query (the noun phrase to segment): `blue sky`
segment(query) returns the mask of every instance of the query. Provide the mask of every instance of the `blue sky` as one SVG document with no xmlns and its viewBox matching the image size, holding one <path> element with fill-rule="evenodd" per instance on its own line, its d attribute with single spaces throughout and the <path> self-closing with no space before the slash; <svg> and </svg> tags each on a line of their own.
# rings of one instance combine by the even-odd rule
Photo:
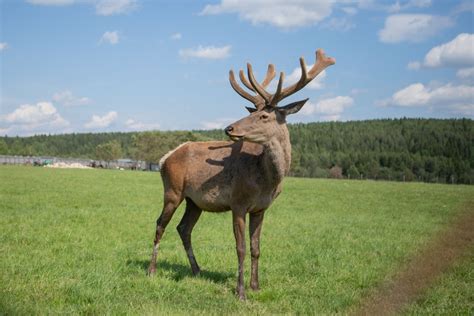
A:
<svg viewBox="0 0 474 316">
<path fill-rule="evenodd" d="M 279 105 L 309 97 L 309 101 L 301 111 L 289 118 L 289 122 L 302 122 L 407 117 L 453 118 L 474 116 L 474 49 L 473 20 L 474 5 L 472 1 L 411 0 L 401 1 L 339 0 L 256 0 L 184 1 L 117 0 L 1 0 L 0 56 L 0 135 L 19 136 L 49 133 L 195 129 L 221 128 L 247 114 L 244 106 L 252 105 L 236 94 L 228 84 L 228 70 L 243 68 L 250 61 L 258 78 L 262 77 L 269 62 L 275 64 L 277 71 L 285 71 L 287 85 L 299 79 L 299 57 L 304 56 L 308 65 L 314 64 L 316 48 L 322 48 L 338 61 L 303 90 L 283 101 Z"/>
</svg>

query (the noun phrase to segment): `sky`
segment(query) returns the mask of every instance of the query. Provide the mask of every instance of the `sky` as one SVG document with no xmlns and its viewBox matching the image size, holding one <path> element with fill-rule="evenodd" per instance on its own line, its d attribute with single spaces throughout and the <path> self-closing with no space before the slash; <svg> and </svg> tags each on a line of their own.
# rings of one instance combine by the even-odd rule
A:
<svg viewBox="0 0 474 316">
<path fill-rule="evenodd" d="M 304 89 L 280 102 L 280 106 L 305 98 L 309 100 L 299 113 L 288 117 L 289 122 L 341 121 L 409 117 L 446 118 L 474 117 L 474 1 L 415 0 L 381 1 L 359 0 L 230 0 L 189 1 L 115 0 L 0 0 L 0 135 L 21 136 L 50 134 L 122 131 L 210 129 L 222 128 L 248 114 L 244 107 L 253 105 L 235 93 L 228 82 L 229 69 L 245 69 L 247 61 L 251 63 L 257 78 L 261 81 L 270 62 L 287 75 L 283 86 L 296 82 L 300 75 L 299 57 L 304 56 L 308 67 L 315 63 L 315 50 L 321 48 L 336 61 Z M 272 83 L 268 89 L 274 91 L 277 83 Z"/>
</svg>

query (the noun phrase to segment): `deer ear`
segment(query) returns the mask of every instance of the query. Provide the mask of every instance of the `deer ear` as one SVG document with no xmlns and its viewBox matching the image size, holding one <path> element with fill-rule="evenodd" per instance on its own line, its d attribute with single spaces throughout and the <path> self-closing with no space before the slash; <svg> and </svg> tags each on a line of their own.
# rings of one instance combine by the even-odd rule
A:
<svg viewBox="0 0 474 316">
<path fill-rule="evenodd" d="M 303 106 L 308 100 L 309 98 L 306 99 L 294 102 L 282 107 L 277 108 L 277 111 L 286 116 L 292 114 L 297 113 Z"/>
<path fill-rule="evenodd" d="M 258 110 L 255 108 L 249 107 L 244 107 L 249 111 L 247 112 L 252 113 L 256 111 Z"/>
</svg>

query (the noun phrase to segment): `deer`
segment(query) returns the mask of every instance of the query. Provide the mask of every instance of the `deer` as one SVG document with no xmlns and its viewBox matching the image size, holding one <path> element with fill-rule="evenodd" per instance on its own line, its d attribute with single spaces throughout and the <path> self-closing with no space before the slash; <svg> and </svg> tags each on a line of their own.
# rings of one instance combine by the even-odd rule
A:
<svg viewBox="0 0 474 316">
<path fill-rule="evenodd" d="M 246 107 L 250 114 L 226 127 L 224 131 L 231 141 L 189 142 L 182 144 L 164 156 L 160 161 L 160 171 L 164 188 L 164 196 L 162 213 L 157 220 L 153 250 L 148 270 L 149 275 L 155 274 L 158 248 L 166 227 L 179 205 L 186 199 L 185 211 L 177 229 L 189 261 L 193 275 L 199 275 L 201 270 L 194 255 L 191 240 L 192 231 L 203 211 L 214 212 L 231 211 L 238 263 L 238 273 L 236 294 L 241 301 L 246 299 L 244 283 L 244 260 L 246 252 L 245 238 L 246 218 L 248 213 L 249 221 L 251 268 L 250 286 L 252 290 L 259 290 L 258 268 L 260 253 L 260 237 L 265 212 L 279 195 L 282 189 L 282 180 L 289 173 L 291 161 L 291 146 L 286 117 L 299 111 L 308 99 L 294 102 L 284 106 L 278 106 L 279 102 L 302 89 L 328 66 L 335 64 L 335 59 L 326 56 L 321 48 L 316 53 L 316 62 L 308 72 L 304 58 L 300 57 L 301 77 L 297 82 L 283 89 L 285 73 L 281 71 L 275 93 L 271 94 L 266 89 L 275 76 L 275 68 L 273 64 L 269 65 L 264 80 L 260 83 L 255 78 L 251 64 L 247 62 L 247 79 L 242 69 L 238 72 L 242 83 L 249 91 L 244 90 L 236 81 L 233 70 L 229 70 L 229 80 L 232 87 L 241 97 L 253 103 L 254 107 Z"/>
</svg>

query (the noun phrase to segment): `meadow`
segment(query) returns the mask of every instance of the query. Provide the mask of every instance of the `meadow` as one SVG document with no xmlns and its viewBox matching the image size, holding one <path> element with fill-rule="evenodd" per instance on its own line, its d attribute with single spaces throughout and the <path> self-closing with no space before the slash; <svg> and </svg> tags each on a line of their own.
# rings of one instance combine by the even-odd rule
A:
<svg viewBox="0 0 474 316">
<path fill-rule="evenodd" d="M 262 231 L 260 269 L 260 291 L 252 292 L 249 287 L 250 255 L 246 257 L 247 302 L 239 302 L 234 295 L 237 261 L 230 213 L 214 214 L 204 212 L 193 233 L 194 252 L 202 270 L 201 276 L 193 277 L 180 239 L 175 229 L 184 211 L 183 205 L 178 209 L 161 242 L 156 277 L 146 277 L 151 252 L 156 220 L 162 205 L 162 185 L 159 173 L 104 170 L 74 170 L 11 166 L 0 166 L 0 314 L 227 314 L 346 314 L 354 311 L 365 297 L 391 276 L 461 212 L 474 206 L 474 186 L 370 181 L 287 178 L 281 195 L 267 212 Z M 474 252 L 472 248 L 447 271 L 415 302 L 404 309 L 403 314 L 457 314 L 472 315 L 474 311 Z"/>
</svg>

